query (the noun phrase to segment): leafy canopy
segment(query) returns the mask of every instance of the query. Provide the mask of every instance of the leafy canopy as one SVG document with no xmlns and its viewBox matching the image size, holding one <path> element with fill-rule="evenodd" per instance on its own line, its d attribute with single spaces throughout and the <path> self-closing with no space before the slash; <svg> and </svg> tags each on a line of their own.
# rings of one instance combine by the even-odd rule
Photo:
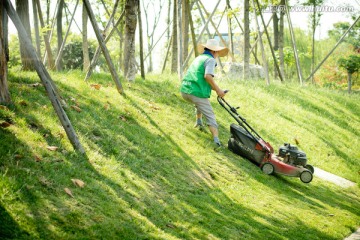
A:
<svg viewBox="0 0 360 240">
<path fill-rule="evenodd" d="M 339 59 L 339 63 L 340 67 L 341 67 L 347 70 L 348 72 L 348 73 L 352 74 L 359 71 L 360 69 L 360 55 L 351 55 L 347 58 L 341 58 Z"/>
</svg>

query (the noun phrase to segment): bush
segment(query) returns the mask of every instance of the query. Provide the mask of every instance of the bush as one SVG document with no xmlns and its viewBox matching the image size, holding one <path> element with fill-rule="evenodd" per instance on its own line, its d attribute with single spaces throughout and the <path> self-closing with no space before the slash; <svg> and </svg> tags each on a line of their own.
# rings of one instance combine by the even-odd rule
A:
<svg viewBox="0 0 360 240">
<path fill-rule="evenodd" d="M 83 57 L 82 42 L 78 41 L 72 41 L 65 45 L 63 54 L 63 58 L 62 58 L 64 69 L 70 70 L 71 69 L 82 69 L 83 67 Z M 89 45 L 89 50 L 90 60 L 93 56 L 95 51 L 94 48 Z"/>
</svg>

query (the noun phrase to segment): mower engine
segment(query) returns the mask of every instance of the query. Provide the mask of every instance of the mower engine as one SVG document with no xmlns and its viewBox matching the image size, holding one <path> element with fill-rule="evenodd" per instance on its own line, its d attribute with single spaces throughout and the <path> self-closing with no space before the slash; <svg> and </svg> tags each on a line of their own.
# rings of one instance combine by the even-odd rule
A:
<svg viewBox="0 0 360 240">
<path fill-rule="evenodd" d="M 307 158 L 305 153 L 297 148 L 297 147 L 288 143 L 285 143 L 283 147 L 282 145 L 279 149 L 279 156 L 284 159 L 284 162 L 295 166 L 304 166 L 304 168 L 307 164 Z"/>
</svg>

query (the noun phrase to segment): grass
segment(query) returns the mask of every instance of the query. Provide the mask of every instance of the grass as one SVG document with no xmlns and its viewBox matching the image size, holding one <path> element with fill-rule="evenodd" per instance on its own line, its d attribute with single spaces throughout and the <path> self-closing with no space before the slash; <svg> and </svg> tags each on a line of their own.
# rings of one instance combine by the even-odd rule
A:
<svg viewBox="0 0 360 240">
<path fill-rule="evenodd" d="M 0 128 L 0 235 L 2 239 L 342 239 L 360 226 L 359 176 L 360 164 L 359 138 L 360 98 L 358 93 L 351 94 L 312 87 L 273 83 L 268 87 L 262 82 L 242 82 L 220 81 L 220 85 L 230 91 L 226 97 L 230 104 L 242 106 L 239 111 L 257 131 L 277 149 L 285 142 L 294 143 L 294 137 L 300 142 L 299 147 L 307 153 L 310 164 L 356 182 L 358 186 L 345 189 L 315 177 L 311 184 L 304 184 L 298 179 L 278 175 L 270 176 L 263 174 L 257 166 L 225 149 L 221 152 L 213 152 L 210 134 L 193 130 L 194 114 L 192 106 L 183 101 L 178 91 L 179 82 L 174 75 L 148 76 L 146 80 L 137 79 L 131 86 L 124 85 L 126 97 L 118 94 L 109 74 L 96 74 L 86 84 L 81 72 L 51 73 L 68 105 L 66 111 L 86 151 L 86 156 L 75 152 L 67 139 L 42 86 L 32 86 L 39 81 L 36 74 L 10 71 L 9 84 L 14 104 L 0 109 L 0 123 L 6 121 L 12 123 L 9 128 Z M 220 140 L 226 144 L 229 135 L 229 125 L 234 121 L 216 101 L 213 95 L 211 99 L 220 127 Z M 86 184 L 82 189 L 73 184 L 71 179 L 80 179 Z M 101 84 L 100 91 L 90 87 L 92 83 Z M 47 146 L 58 146 L 57 152 L 48 150 Z M 65 192 L 66 187 L 72 192 L 73 198 Z M 79 106 L 81 112 L 74 111 L 73 105 Z"/>
</svg>

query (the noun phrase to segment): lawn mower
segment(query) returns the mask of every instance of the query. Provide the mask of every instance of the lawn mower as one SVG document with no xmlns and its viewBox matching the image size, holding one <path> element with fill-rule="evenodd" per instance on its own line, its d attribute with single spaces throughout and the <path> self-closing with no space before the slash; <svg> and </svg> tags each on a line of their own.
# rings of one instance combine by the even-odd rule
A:
<svg viewBox="0 0 360 240">
<path fill-rule="evenodd" d="M 257 133 L 237 111 L 238 108 L 233 107 L 226 102 L 222 97 L 217 97 L 219 104 L 229 112 L 232 117 L 236 120 L 238 124 L 232 123 L 230 126 L 230 131 L 231 135 L 228 141 L 228 146 L 229 150 L 240 156 L 244 157 L 259 166 L 264 173 L 270 175 L 274 173 L 295 177 L 300 177 L 300 180 L 305 183 L 309 183 L 313 180 L 314 167 L 308 164 L 306 154 L 294 145 L 287 143 L 280 147 L 278 154 L 274 154 L 274 149 L 269 143 L 264 141 L 262 137 Z"/>
</svg>

